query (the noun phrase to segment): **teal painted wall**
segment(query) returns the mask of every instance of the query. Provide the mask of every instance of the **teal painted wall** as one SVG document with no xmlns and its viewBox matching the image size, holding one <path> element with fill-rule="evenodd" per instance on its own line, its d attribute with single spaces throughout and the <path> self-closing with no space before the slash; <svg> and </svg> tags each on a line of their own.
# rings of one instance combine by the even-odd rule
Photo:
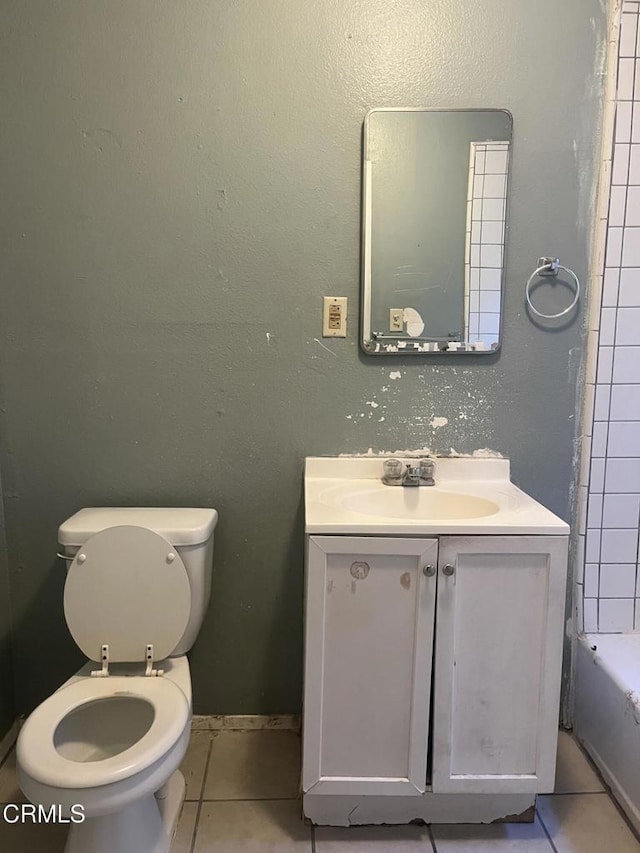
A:
<svg viewBox="0 0 640 853">
<path fill-rule="evenodd" d="M 304 455 L 431 446 L 437 451 L 493 448 L 512 458 L 515 481 L 565 518 L 569 517 L 577 379 L 582 351 L 581 320 L 551 333 L 537 329 L 524 312 L 524 284 L 539 255 L 556 253 L 586 279 L 600 108 L 604 13 L 598 0 L 470 0 L 326 0 L 290 0 L 160 3 L 150 0 L 5 0 L 0 38 L 2 247 L 0 451 L 5 487 L 19 710 L 29 710 L 82 661 L 66 631 L 62 610 L 63 565 L 55 559 L 57 524 L 81 506 L 111 504 L 210 505 L 219 509 L 212 601 L 191 660 L 197 713 L 278 713 L 300 708 L 303 544 L 302 473 Z M 503 348 L 499 355 L 481 359 L 366 359 L 358 350 L 361 124 L 369 107 L 395 106 L 507 108 L 515 117 Z M 321 341 L 321 302 L 326 293 L 350 297 L 349 335 L 345 340 Z M 432 417 L 448 417 L 448 426 L 434 430 Z"/>
<path fill-rule="evenodd" d="M 2 484 L 0 480 L 0 740 L 6 734 L 13 723 L 16 715 L 15 708 L 14 674 L 13 670 L 12 647 L 11 614 L 8 565 L 6 543 L 6 535 L 2 499 Z"/>
</svg>

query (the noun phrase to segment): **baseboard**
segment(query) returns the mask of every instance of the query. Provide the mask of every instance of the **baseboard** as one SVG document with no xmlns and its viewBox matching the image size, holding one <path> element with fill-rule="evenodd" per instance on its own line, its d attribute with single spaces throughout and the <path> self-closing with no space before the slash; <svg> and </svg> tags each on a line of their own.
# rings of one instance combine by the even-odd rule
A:
<svg viewBox="0 0 640 853">
<path fill-rule="evenodd" d="M 628 796 L 623 786 L 619 783 L 618 779 L 607 763 L 595 747 L 587 739 L 583 739 L 578 735 L 578 739 L 583 747 L 598 769 L 611 793 L 625 814 L 637 835 L 640 837 L 640 812 L 636 804 Z"/>
<path fill-rule="evenodd" d="M 192 731 L 247 730 L 291 731 L 299 733 L 301 729 L 301 715 L 194 715 L 192 719 Z M 9 730 L 0 741 L 0 765 L 15 744 L 23 721 L 23 718 L 17 718 Z"/>
<path fill-rule="evenodd" d="M 196 731 L 243 730 L 276 730 L 300 732 L 301 728 L 301 720 L 300 715 L 283 714 L 285 715 L 194 715 L 192 721 L 192 730 Z"/>
</svg>

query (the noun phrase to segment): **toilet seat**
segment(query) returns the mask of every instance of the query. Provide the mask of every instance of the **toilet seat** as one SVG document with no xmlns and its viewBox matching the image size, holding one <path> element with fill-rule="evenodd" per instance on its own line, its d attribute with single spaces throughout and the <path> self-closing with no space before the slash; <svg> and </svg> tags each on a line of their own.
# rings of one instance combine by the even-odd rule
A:
<svg viewBox="0 0 640 853">
<path fill-rule="evenodd" d="M 191 589 L 186 569 L 180 556 L 167 539 L 154 531 L 132 525 L 120 525 L 105 529 L 91 536 L 78 551 L 68 571 L 64 592 L 64 612 L 69 630 L 78 646 L 90 660 L 117 662 L 136 662 L 148 660 L 147 646 L 152 647 L 152 660 L 162 660 L 170 656 L 178 644 L 187 626 L 191 610 Z"/>
<path fill-rule="evenodd" d="M 160 677 L 128 676 L 111 676 L 107 678 L 84 678 L 58 690 L 34 710 L 23 726 L 18 746 L 18 761 L 23 770 L 38 782 L 60 788 L 92 788 L 123 780 L 145 769 L 160 759 L 177 741 L 187 725 L 189 717 L 189 703 L 180 688 L 168 679 Z M 137 742 L 116 755 L 102 760 L 85 762 L 71 760 L 62 756 L 55 747 L 54 738 L 59 724 L 72 712 L 87 704 L 112 697 L 131 697 L 147 701 L 153 707 L 154 717 L 149 728 Z"/>
</svg>

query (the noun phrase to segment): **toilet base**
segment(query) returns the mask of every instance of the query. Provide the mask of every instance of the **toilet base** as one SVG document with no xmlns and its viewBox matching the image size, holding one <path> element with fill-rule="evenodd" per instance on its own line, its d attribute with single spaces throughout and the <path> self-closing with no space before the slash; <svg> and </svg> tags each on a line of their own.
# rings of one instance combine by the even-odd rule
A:
<svg viewBox="0 0 640 853">
<path fill-rule="evenodd" d="M 119 812 L 97 817 L 87 818 L 83 823 L 71 825 L 64 853 L 157 853 L 169 853 L 176 829 L 181 808 L 185 795 L 185 781 L 180 771 L 175 771 L 159 792 L 160 798 L 153 795 L 139 799 Z"/>
<path fill-rule="evenodd" d="M 186 786 L 185 780 L 183 774 L 177 769 L 171 776 L 162 790 L 162 798 L 156 798 L 164 829 L 169 841 L 168 852 L 170 849 L 175 835 L 182 806 L 185 800 Z"/>
</svg>

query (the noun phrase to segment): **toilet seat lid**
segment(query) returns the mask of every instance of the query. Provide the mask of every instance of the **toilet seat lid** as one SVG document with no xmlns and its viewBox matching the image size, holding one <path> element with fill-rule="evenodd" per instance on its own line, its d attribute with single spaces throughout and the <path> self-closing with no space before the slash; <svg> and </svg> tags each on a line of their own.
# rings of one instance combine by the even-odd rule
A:
<svg viewBox="0 0 640 853">
<path fill-rule="evenodd" d="M 145 661 L 147 644 L 153 644 L 153 660 L 161 660 L 169 656 L 177 646 L 187 626 L 191 607 L 191 592 L 187 573 L 182 560 L 169 541 L 159 534 L 146 528 L 126 525 L 107 528 L 90 537 L 78 551 L 68 571 L 64 593 L 64 612 L 68 627 L 76 643 L 90 660 L 100 661 L 102 645 L 109 644 L 109 662 L 130 662 Z"/>
</svg>

